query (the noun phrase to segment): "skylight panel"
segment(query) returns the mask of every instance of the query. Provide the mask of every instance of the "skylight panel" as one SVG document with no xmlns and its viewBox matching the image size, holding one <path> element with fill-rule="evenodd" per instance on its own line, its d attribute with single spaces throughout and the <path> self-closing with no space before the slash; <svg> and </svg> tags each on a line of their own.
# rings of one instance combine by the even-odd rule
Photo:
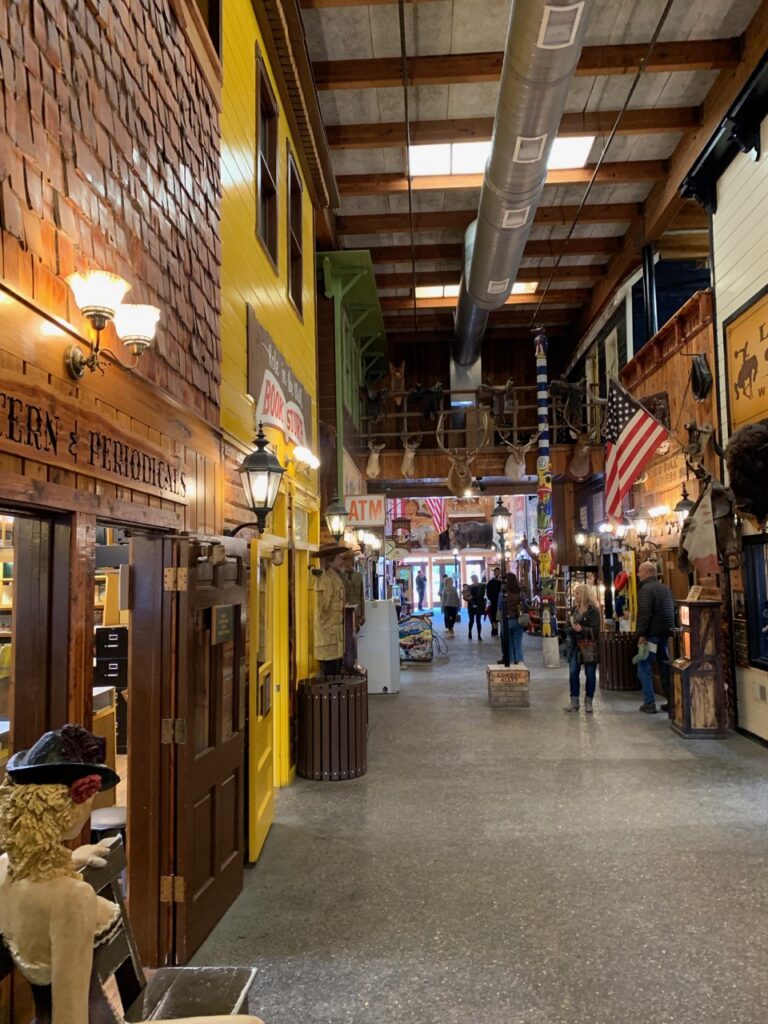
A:
<svg viewBox="0 0 768 1024">
<path fill-rule="evenodd" d="M 513 285 L 512 294 L 534 294 L 537 290 L 538 286 L 538 282 L 524 282 L 518 281 Z"/>
<path fill-rule="evenodd" d="M 457 174 L 484 173 L 486 164 L 491 147 L 491 139 L 481 142 L 457 143 L 452 144 L 452 153 L 451 174 Z"/>
<path fill-rule="evenodd" d="M 547 166 L 549 170 L 558 170 L 580 168 L 585 167 L 596 136 L 586 136 L 584 137 L 557 137 L 553 144 Z"/>
<path fill-rule="evenodd" d="M 453 285 L 444 285 L 444 297 L 451 298 L 458 297 L 460 288 L 459 284 Z"/>
<path fill-rule="evenodd" d="M 441 175 L 451 174 L 451 144 L 432 144 L 411 146 L 409 152 L 410 171 L 412 176 Z"/>
<path fill-rule="evenodd" d="M 417 286 L 415 290 L 415 296 L 417 299 L 426 298 L 439 298 L 443 297 L 443 286 L 436 285 L 438 286 Z"/>
</svg>

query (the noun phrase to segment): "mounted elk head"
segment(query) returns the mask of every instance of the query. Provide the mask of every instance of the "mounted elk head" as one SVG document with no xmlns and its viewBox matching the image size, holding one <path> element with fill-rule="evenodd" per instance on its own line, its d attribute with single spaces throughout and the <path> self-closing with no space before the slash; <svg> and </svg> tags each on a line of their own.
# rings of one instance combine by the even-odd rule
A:
<svg viewBox="0 0 768 1024">
<path fill-rule="evenodd" d="M 389 390 L 393 392 L 403 392 L 405 389 L 405 362 L 403 361 L 398 367 L 391 363 L 389 364 L 390 374 L 390 386 Z M 398 408 L 403 404 L 403 396 L 401 394 L 394 397 L 394 405 Z"/>
<path fill-rule="evenodd" d="M 421 443 L 422 437 L 419 435 L 412 440 L 406 437 L 403 438 L 403 444 L 405 450 L 401 465 L 401 473 L 403 477 L 412 478 L 415 474 L 415 452 Z"/>
<path fill-rule="evenodd" d="M 537 431 L 525 444 L 509 442 L 507 433 L 499 431 L 501 439 L 506 446 L 511 450 L 505 464 L 504 474 L 511 482 L 516 483 L 520 482 L 526 474 L 525 457 L 528 451 L 532 448 L 539 438 L 541 431 Z"/>
<path fill-rule="evenodd" d="M 471 465 L 479 452 L 486 445 L 488 438 L 488 414 L 483 411 L 484 431 L 483 439 L 478 447 L 474 450 L 446 448 L 442 439 L 443 423 L 446 414 L 442 413 L 439 418 L 436 430 L 436 441 L 438 448 L 450 458 L 451 466 L 446 481 L 448 489 L 457 497 L 464 497 L 471 488 L 472 480 Z"/>
<path fill-rule="evenodd" d="M 377 445 L 369 442 L 370 453 L 366 465 L 366 477 L 369 479 L 376 479 L 381 475 L 380 454 L 385 447 L 385 442 Z"/>
</svg>

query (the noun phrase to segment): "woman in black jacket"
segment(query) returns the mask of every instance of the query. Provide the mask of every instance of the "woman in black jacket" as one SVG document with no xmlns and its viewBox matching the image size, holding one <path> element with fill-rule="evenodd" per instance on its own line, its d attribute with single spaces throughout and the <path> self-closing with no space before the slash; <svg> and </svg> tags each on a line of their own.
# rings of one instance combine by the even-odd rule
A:
<svg viewBox="0 0 768 1024">
<path fill-rule="evenodd" d="M 578 644 L 580 640 L 593 640 L 598 643 L 601 624 L 601 615 L 594 588 L 586 584 L 578 584 L 574 589 L 575 603 L 568 621 L 567 634 L 569 645 L 568 659 L 569 663 L 570 697 L 570 705 L 564 709 L 570 712 L 578 712 L 580 705 L 580 676 L 581 664 Z M 584 664 L 586 678 L 585 709 L 586 713 L 592 713 L 596 683 L 597 661 Z"/>
</svg>

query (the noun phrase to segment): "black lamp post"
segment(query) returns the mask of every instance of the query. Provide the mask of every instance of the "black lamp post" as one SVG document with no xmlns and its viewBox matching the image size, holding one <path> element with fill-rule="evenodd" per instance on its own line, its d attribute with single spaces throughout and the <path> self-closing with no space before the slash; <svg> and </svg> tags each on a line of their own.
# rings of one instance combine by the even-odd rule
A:
<svg viewBox="0 0 768 1024">
<path fill-rule="evenodd" d="M 256 449 L 245 457 L 238 469 L 248 505 L 256 517 L 256 523 L 244 523 L 232 530 L 230 535 L 234 535 L 244 528 L 256 528 L 260 534 L 264 532 L 267 517 L 274 507 L 282 476 L 285 471 L 274 453 L 268 449 L 268 441 L 259 422 L 258 432 L 255 441 Z"/>
<path fill-rule="evenodd" d="M 507 669 L 510 664 L 510 650 L 507 614 L 507 583 L 505 554 L 506 534 L 510 521 L 510 512 L 503 504 L 499 496 L 492 514 L 492 520 L 499 538 L 501 557 L 502 586 L 499 598 L 499 613 L 501 617 L 501 631 L 504 665 Z"/>
<path fill-rule="evenodd" d="M 334 496 L 333 500 L 326 510 L 325 517 L 326 524 L 329 531 L 337 542 L 341 540 L 344 535 L 349 514 L 344 503 L 339 500 L 338 496 Z"/>
</svg>

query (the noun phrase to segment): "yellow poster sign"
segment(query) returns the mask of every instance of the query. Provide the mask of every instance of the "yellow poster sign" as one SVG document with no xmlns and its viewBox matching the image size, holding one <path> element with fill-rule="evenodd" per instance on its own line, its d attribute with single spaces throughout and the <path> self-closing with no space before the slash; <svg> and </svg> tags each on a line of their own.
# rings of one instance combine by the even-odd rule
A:
<svg viewBox="0 0 768 1024">
<path fill-rule="evenodd" d="M 731 431 L 744 424 L 756 422 L 768 415 L 768 293 L 764 293 L 726 321 L 724 327 L 728 376 L 730 425 Z"/>
</svg>

